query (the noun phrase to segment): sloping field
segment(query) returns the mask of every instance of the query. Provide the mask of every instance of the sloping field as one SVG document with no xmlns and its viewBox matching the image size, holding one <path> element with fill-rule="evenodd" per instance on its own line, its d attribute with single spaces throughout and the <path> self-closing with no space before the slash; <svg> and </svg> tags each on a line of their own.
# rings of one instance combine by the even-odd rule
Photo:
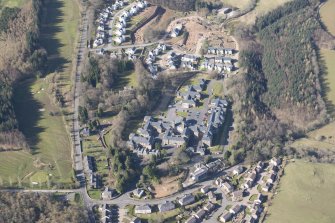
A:
<svg viewBox="0 0 335 223">
<path fill-rule="evenodd" d="M 326 26 L 329 32 L 334 36 L 335 36 L 335 0 L 327 0 L 327 2 L 322 6 L 320 10 L 320 14 L 322 21 Z"/>
<path fill-rule="evenodd" d="M 310 223 L 331 223 L 335 222 L 335 185 L 335 165 L 329 164 L 319 164 L 300 161 L 295 161 L 297 162 L 288 164 L 285 169 L 285 174 L 281 179 L 277 195 L 275 195 L 272 206 L 269 207 L 269 215 L 265 221 L 267 223 L 295 223 L 299 222 Z"/>
<path fill-rule="evenodd" d="M 256 8 L 250 12 L 243 16 L 238 19 L 240 21 L 247 24 L 252 25 L 250 24 L 255 24 L 256 19 L 261 16 L 282 5 L 288 2 L 293 1 L 291 0 L 259 0 L 257 3 Z"/>
</svg>

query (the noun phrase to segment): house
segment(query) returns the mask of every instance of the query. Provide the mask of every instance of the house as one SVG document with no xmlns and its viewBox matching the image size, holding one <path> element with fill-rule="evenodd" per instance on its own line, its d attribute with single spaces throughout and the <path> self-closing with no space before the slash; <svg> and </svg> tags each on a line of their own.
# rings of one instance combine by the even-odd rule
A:
<svg viewBox="0 0 335 223">
<path fill-rule="evenodd" d="M 233 188 L 231 184 L 227 182 L 224 182 L 221 187 L 223 188 L 226 193 L 231 193 L 233 190 Z"/>
<path fill-rule="evenodd" d="M 273 184 L 275 182 L 276 178 L 276 173 L 271 173 L 271 174 L 267 180 L 267 183 Z"/>
<path fill-rule="evenodd" d="M 130 14 L 134 15 L 138 13 L 139 11 L 139 9 L 136 5 L 134 6 L 130 9 Z"/>
<path fill-rule="evenodd" d="M 215 181 L 215 185 L 219 186 L 220 187 L 221 187 L 223 183 L 223 179 L 219 177 L 219 179 L 218 177 Z"/>
<path fill-rule="evenodd" d="M 217 48 L 213 47 L 208 47 L 207 54 L 216 54 L 217 52 Z"/>
<path fill-rule="evenodd" d="M 232 65 L 226 65 L 228 66 L 224 66 L 224 69 L 230 72 L 234 70 L 234 66 Z"/>
<path fill-rule="evenodd" d="M 98 189 L 101 188 L 101 176 L 97 174 L 93 173 L 89 173 L 89 178 L 88 183 L 90 188 L 94 189 Z"/>
<path fill-rule="evenodd" d="M 264 166 L 264 162 L 260 161 L 259 161 L 256 166 L 256 169 L 259 171 L 263 170 Z"/>
<path fill-rule="evenodd" d="M 119 29 L 115 31 L 115 35 L 120 36 L 124 35 L 126 32 L 124 28 L 119 28 Z"/>
<path fill-rule="evenodd" d="M 95 165 L 95 158 L 92 156 L 84 156 L 83 163 L 84 161 L 84 169 L 86 173 L 93 173 L 95 169 L 94 167 Z"/>
<path fill-rule="evenodd" d="M 116 37 L 113 39 L 116 43 L 120 44 L 124 42 L 125 41 L 125 37 L 123 35 L 121 36 Z"/>
<path fill-rule="evenodd" d="M 193 203 L 195 200 L 194 196 L 191 194 L 187 194 L 185 195 L 181 198 L 178 200 L 179 204 L 183 206 Z"/>
<path fill-rule="evenodd" d="M 254 203 L 256 203 L 261 204 L 264 200 L 264 196 L 260 193 L 259 193 L 254 201 Z"/>
<path fill-rule="evenodd" d="M 236 204 L 236 205 L 232 207 L 229 211 L 231 213 L 235 215 L 239 213 L 241 210 L 242 212 L 243 206 L 242 205 Z"/>
<path fill-rule="evenodd" d="M 232 192 L 232 200 L 234 201 L 238 201 L 242 199 L 243 197 L 243 190 L 240 190 Z"/>
<path fill-rule="evenodd" d="M 252 216 L 248 215 L 248 217 L 247 215 L 243 222 L 244 223 L 255 223 L 256 221 Z"/>
<path fill-rule="evenodd" d="M 233 172 L 233 175 L 237 175 L 242 173 L 244 169 L 242 166 L 238 166 L 233 170 L 232 174 Z"/>
<path fill-rule="evenodd" d="M 271 164 L 275 166 L 279 166 L 281 163 L 281 159 L 279 158 L 274 158 L 276 157 L 272 158 L 270 161 L 270 165 Z"/>
<path fill-rule="evenodd" d="M 209 202 L 204 206 L 204 210 L 205 210 L 209 212 L 213 211 L 215 207 L 215 205 L 213 203 Z"/>
<path fill-rule="evenodd" d="M 262 185 L 262 191 L 267 192 L 269 192 L 271 190 L 272 184 L 270 183 L 266 183 Z"/>
<path fill-rule="evenodd" d="M 99 46 L 103 44 L 104 42 L 102 38 L 97 38 L 99 39 L 95 39 L 93 43 L 93 46 L 94 48 Z"/>
<path fill-rule="evenodd" d="M 197 62 L 198 58 L 197 56 L 191 55 L 185 55 L 180 59 L 184 62 L 191 62 L 192 63 Z"/>
<path fill-rule="evenodd" d="M 258 175 L 254 172 L 250 173 L 245 179 L 247 181 L 249 181 L 254 182 L 257 176 Z"/>
<path fill-rule="evenodd" d="M 219 221 L 224 223 L 230 221 L 232 219 L 233 215 L 233 214 L 227 211 L 224 211 L 222 215 L 220 216 Z"/>
<path fill-rule="evenodd" d="M 216 196 L 214 192 L 212 191 L 211 190 L 208 194 L 208 197 L 210 201 L 216 201 Z"/>
<path fill-rule="evenodd" d="M 148 205 L 143 205 L 139 206 L 136 206 L 135 209 L 135 214 L 150 214 L 152 211 L 151 207 Z"/>
<path fill-rule="evenodd" d="M 85 137 L 86 137 L 90 136 L 90 132 L 89 128 L 85 127 L 87 128 L 83 128 L 81 132 L 81 134 Z"/>
<path fill-rule="evenodd" d="M 182 108 L 186 108 L 186 109 L 194 107 L 196 107 L 197 103 L 193 100 L 192 99 L 188 100 L 183 100 L 182 103 Z"/>
<path fill-rule="evenodd" d="M 224 57 L 218 56 L 220 57 L 215 57 L 215 61 L 214 59 L 215 63 L 223 63 L 224 59 Z"/>
<path fill-rule="evenodd" d="M 224 57 L 223 60 L 224 63 L 227 64 L 232 64 L 232 59 L 228 57 Z"/>
<path fill-rule="evenodd" d="M 232 55 L 234 52 L 234 50 L 230 48 L 224 48 L 224 53 L 227 55 Z"/>
<path fill-rule="evenodd" d="M 191 177 L 194 181 L 198 181 L 202 180 L 206 178 L 208 173 L 208 169 L 207 167 L 204 167 L 196 169 L 192 174 L 191 172 Z"/>
<path fill-rule="evenodd" d="M 137 7 L 141 9 L 143 9 L 147 7 L 147 2 L 145 1 L 140 1 L 137 3 Z"/>
<path fill-rule="evenodd" d="M 101 217 L 100 219 L 102 223 L 111 223 L 112 221 L 112 212 L 109 207 L 109 205 L 105 204 L 100 208 L 99 209 L 101 212 Z"/>
<path fill-rule="evenodd" d="M 197 222 L 197 218 L 194 216 L 192 216 L 188 218 L 185 222 L 186 223 L 196 223 Z"/>
<path fill-rule="evenodd" d="M 133 191 L 133 195 L 138 198 L 141 198 L 144 194 L 145 191 L 142 189 L 138 188 Z"/>
<path fill-rule="evenodd" d="M 129 222 L 132 223 L 141 223 L 141 219 L 137 217 L 135 217 Z"/>
<path fill-rule="evenodd" d="M 205 194 L 206 193 L 210 190 L 210 186 L 208 185 L 203 187 L 200 189 L 201 192 Z"/>
<path fill-rule="evenodd" d="M 200 210 L 196 212 L 194 216 L 198 219 L 200 220 L 201 219 L 206 215 L 206 211 L 204 209 L 200 209 Z"/>
<path fill-rule="evenodd" d="M 175 209 L 175 205 L 174 203 L 170 201 L 166 201 L 165 203 L 161 204 L 158 205 L 159 212 L 164 212 L 169 211 Z"/>
<path fill-rule="evenodd" d="M 113 190 L 108 187 L 105 187 L 105 189 L 101 194 L 102 201 L 103 200 L 108 200 L 112 199 L 113 194 Z"/>
<path fill-rule="evenodd" d="M 261 204 L 259 203 L 253 203 L 250 208 L 249 208 L 251 213 L 253 213 L 257 214 L 261 212 L 262 211 Z"/>
<path fill-rule="evenodd" d="M 180 34 L 182 29 L 182 25 L 179 25 L 172 29 L 170 36 L 171 34 L 171 37 L 176 37 L 180 35 L 178 34 Z"/>
<path fill-rule="evenodd" d="M 117 22 L 115 26 L 118 28 L 124 28 L 126 25 L 124 20 L 120 20 L 122 21 Z"/>
</svg>

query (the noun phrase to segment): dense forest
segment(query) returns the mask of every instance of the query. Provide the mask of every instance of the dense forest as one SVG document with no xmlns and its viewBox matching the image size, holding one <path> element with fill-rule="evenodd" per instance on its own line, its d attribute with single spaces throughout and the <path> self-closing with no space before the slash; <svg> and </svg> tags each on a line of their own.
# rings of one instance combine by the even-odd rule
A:
<svg viewBox="0 0 335 223">
<path fill-rule="evenodd" d="M 69 204 L 68 202 L 64 201 L 58 196 L 51 195 L 47 194 L 27 193 L 18 193 L 0 192 L 0 222 L 14 222 L 19 223 L 34 222 L 38 223 L 61 222 L 75 223 L 80 222 L 88 222 L 87 215 L 83 208 L 76 204 Z"/>
<path fill-rule="evenodd" d="M 316 11 L 319 1 L 296 0 L 281 7 L 258 19 L 255 26 L 243 34 L 248 37 L 248 44 L 240 53 L 240 65 L 245 69 L 246 74 L 236 80 L 231 81 L 232 91 L 231 95 L 234 101 L 234 108 L 238 113 L 239 124 L 238 131 L 239 137 L 236 144 L 233 148 L 233 152 L 246 155 L 249 160 L 265 159 L 283 153 L 286 143 L 299 137 L 305 132 L 326 121 L 327 118 L 325 104 L 322 98 L 319 80 L 320 70 L 319 66 L 318 49 L 315 43 L 315 35 L 322 30 L 318 20 Z"/>
<path fill-rule="evenodd" d="M 0 16 L 0 46 L 1 50 L 0 55 L 0 109 L 0 150 L 15 149 L 28 149 L 28 145 L 25 142 L 24 136 L 18 130 L 18 124 L 15 115 L 12 103 L 12 93 L 14 85 L 23 78 L 29 77 L 34 74 L 42 75 L 44 71 L 47 56 L 45 50 L 39 46 L 39 22 L 41 14 L 42 0 L 30 0 L 21 9 L 17 8 L 2 8 Z"/>
</svg>

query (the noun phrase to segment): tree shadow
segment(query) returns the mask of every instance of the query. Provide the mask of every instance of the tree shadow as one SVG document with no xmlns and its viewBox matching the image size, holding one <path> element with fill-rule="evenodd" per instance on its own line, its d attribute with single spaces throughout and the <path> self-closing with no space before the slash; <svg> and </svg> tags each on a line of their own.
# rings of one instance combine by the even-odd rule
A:
<svg viewBox="0 0 335 223">
<path fill-rule="evenodd" d="M 40 30 L 41 34 L 40 41 L 41 45 L 45 48 L 48 54 L 48 68 L 47 73 L 60 72 L 64 72 L 65 64 L 70 62 L 66 59 L 60 56 L 60 48 L 64 46 L 64 44 L 60 43 L 59 39 L 57 38 L 57 34 L 63 32 L 63 27 L 59 26 L 63 21 L 62 15 L 63 17 L 64 13 L 60 10 L 64 5 L 63 1 L 57 0 L 49 0 L 44 4 L 45 6 L 43 13 L 42 21 Z"/>
<path fill-rule="evenodd" d="M 335 106 L 331 100 L 329 99 L 329 95 L 331 91 L 331 87 L 329 82 L 329 78 L 327 77 L 328 73 L 329 72 L 327 67 L 326 62 L 323 55 L 321 54 L 320 49 L 316 47 L 316 49 L 319 65 L 320 70 L 319 79 L 321 87 L 321 95 L 325 103 L 327 112 L 332 115 L 334 115 L 335 113 Z"/>
<path fill-rule="evenodd" d="M 42 109 L 43 107 L 41 103 L 35 99 L 30 89 L 34 79 L 30 79 L 25 81 L 24 81 L 19 84 L 15 87 L 13 101 L 15 113 L 19 124 L 19 129 L 25 136 L 32 151 L 32 154 L 38 154 L 37 145 L 40 140 L 39 134 L 45 129 L 38 126 L 38 122 L 41 118 L 42 114 Z"/>
</svg>

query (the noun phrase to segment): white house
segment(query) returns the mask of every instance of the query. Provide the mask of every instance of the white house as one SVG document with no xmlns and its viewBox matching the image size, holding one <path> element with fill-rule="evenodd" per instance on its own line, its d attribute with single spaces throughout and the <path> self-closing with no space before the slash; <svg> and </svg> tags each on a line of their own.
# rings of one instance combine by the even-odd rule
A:
<svg viewBox="0 0 335 223">
<path fill-rule="evenodd" d="M 152 211 L 151 207 L 148 205 L 144 205 L 140 206 L 136 206 L 135 209 L 135 214 L 150 214 Z"/>
<path fill-rule="evenodd" d="M 125 41 L 125 37 L 122 35 L 123 36 L 116 37 L 113 39 L 115 42 L 120 44 L 124 42 Z"/>
</svg>

